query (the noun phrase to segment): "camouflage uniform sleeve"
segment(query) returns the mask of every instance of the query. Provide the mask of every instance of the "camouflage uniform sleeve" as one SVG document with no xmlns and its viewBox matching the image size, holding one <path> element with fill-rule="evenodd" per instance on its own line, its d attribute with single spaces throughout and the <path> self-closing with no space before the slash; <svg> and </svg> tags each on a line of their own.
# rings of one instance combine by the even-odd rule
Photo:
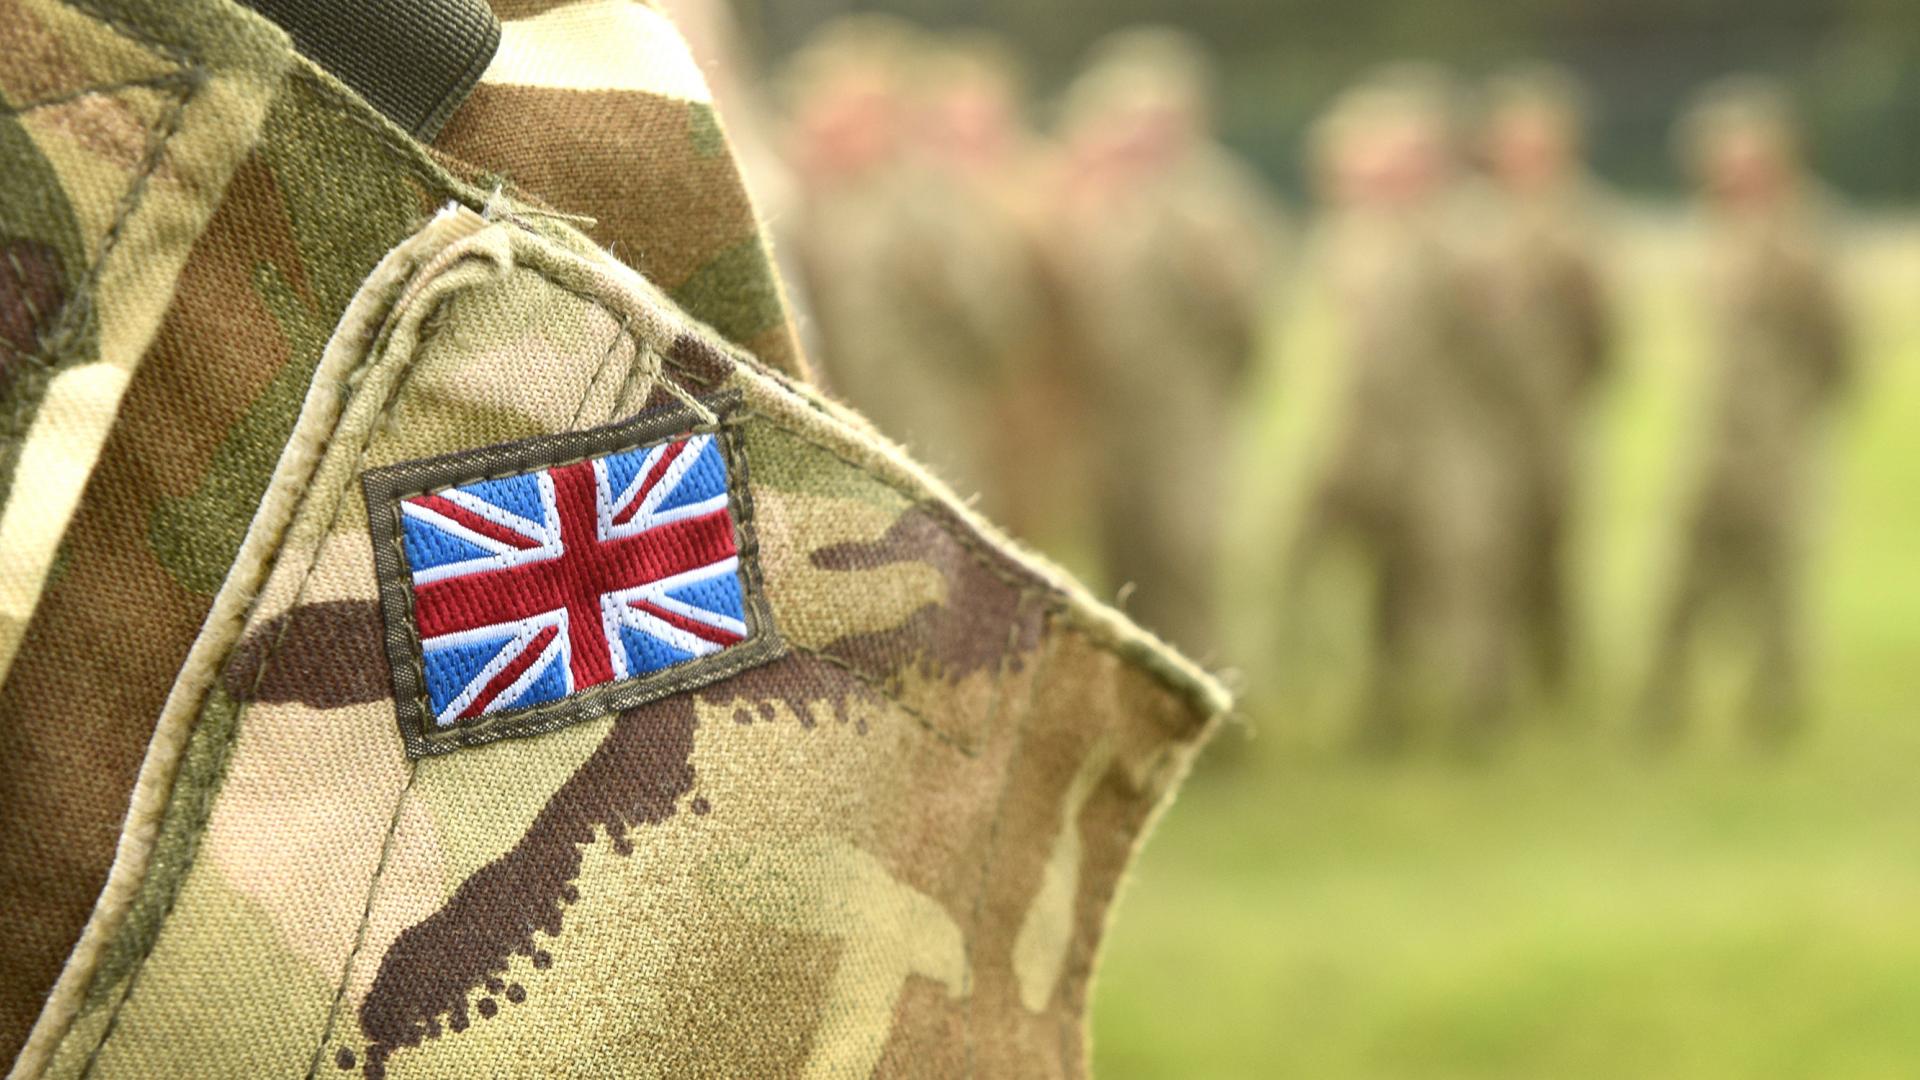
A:
<svg viewBox="0 0 1920 1080">
<path fill-rule="evenodd" d="M 725 179 L 726 145 L 668 27 L 639 6 L 576 3 L 509 19 L 499 64 L 442 136 L 513 167 L 522 184 L 489 192 L 452 175 L 469 167 L 409 140 L 323 72 L 301 66 L 274 85 L 261 138 L 187 262 L 193 292 L 171 297 L 159 388 L 136 392 L 120 427 L 139 436 L 113 459 L 166 465 L 159 491 L 137 469 L 88 488 L 133 514 L 88 513 L 64 590 L 41 612 L 36 691 L 83 682 L 58 661 L 105 606 L 127 648 L 97 651 L 143 693 L 128 731 L 153 734 L 119 832 L 106 818 L 112 869 L 15 1071 L 22 1077 L 529 1075 L 1085 1075 L 1089 983 L 1112 902 L 1132 855 L 1228 703 L 1218 683 L 994 530 L 869 425 L 801 381 L 760 233 Z M 618 113 L 647 137 L 611 152 L 627 171 L 640 156 L 696 178 L 602 227 L 649 241 L 629 266 L 554 208 L 595 173 L 541 174 L 540 148 Z M 582 599 L 552 566 L 638 575 Z M 593 66 L 614 31 L 639 31 L 641 64 Z M 177 7 L 124 2 L 125 18 L 193 34 Z M 452 468 L 478 471 L 381 495 L 372 478 Z M 165 406 L 185 392 L 225 419 L 199 432 Z M 545 66 L 534 54 L 560 33 L 588 60 Z M 35 735 L 60 739 L 72 714 L 44 705 Z M 601 74 L 625 89 L 549 84 Z M 112 786 L 80 768 L 60 782 Z M 516 121 L 493 142 L 485 118 Z"/>
</svg>

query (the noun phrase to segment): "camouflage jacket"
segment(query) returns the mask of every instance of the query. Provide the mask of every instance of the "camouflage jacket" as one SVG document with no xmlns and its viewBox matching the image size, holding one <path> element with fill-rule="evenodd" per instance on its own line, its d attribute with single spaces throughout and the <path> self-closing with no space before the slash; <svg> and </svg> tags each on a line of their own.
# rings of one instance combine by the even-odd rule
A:
<svg viewBox="0 0 1920 1080">
<path fill-rule="evenodd" d="M 810 388 L 765 246 L 698 70 L 657 12 L 618 0 L 500 3 L 500 43 L 477 86 L 427 144 L 295 51 L 283 31 L 227 0 L 9 0 L 0 70 L 0 713 L 12 752 L 0 757 L 0 899 L 16 930 L 0 975 L 0 1038 L 18 1076 L 1079 1075 L 1087 1064 L 1082 1025 L 1095 949 L 1124 865 L 1226 701 L 1216 684 L 983 523 L 864 421 Z"/>
</svg>

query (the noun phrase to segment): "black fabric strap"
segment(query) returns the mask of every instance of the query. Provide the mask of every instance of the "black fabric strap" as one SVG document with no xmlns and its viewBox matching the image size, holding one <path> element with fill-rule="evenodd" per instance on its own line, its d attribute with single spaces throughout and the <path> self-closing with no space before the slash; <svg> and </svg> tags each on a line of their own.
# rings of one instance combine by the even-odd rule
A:
<svg viewBox="0 0 1920 1080">
<path fill-rule="evenodd" d="M 246 5 L 285 28 L 301 52 L 366 98 L 368 102 L 418 139 L 430 140 L 475 85 L 498 47 L 501 26 L 484 0 L 241 0 Z"/>
</svg>

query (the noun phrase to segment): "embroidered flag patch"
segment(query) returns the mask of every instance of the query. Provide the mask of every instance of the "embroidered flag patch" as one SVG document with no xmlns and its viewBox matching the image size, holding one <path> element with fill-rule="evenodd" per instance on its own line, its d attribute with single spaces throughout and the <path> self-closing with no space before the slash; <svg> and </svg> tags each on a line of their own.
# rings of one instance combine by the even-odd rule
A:
<svg viewBox="0 0 1920 1080">
<path fill-rule="evenodd" d="M 780 649 L 760 591 L 750 504 L 740 461 L 725 423 L 701 428 L 692 409 L 675 405 L 599 431 L 537 439 L 370 471 L 364 479 L 402 736 L 413 756 L 555 728 L 709 683 L 777 655 Z"/>
</svg>

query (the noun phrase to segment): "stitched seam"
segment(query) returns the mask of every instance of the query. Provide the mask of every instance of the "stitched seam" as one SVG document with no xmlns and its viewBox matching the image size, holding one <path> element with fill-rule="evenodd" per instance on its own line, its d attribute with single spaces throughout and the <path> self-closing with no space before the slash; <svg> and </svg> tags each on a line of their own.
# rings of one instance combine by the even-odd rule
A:
<svg viewBox="0 0 1920 1080">
<path fill-rule="evenodd" d="M 63 307 L 55 325 L 40 336 L 35 351 L 24 356 L 34 378 L 11 396 L 6 432 L 0 436 L 0 449 L 10 453 L 24 443 L 30 417 L 37 411 L 53 373 L 62 366 L 58 355 L 68 348 L 94 306 L 97 289 L 107 261 L 125 232 L 125 226 L 143 203 L 151 176 L 158 169 L 169 143 L 178 133 L 187 108 L 204 84 L 204 69 L 194 65 L 178 76 L 178 95 L 166 114 L 148 129 L 149 144 L 127 192 L 122 197 L 100 247 L 78 288 Z"/>
<path fill-rule="evenodd" d="M 611 364 L 621 343 L 630 337 L 632 321 L 630 317 L 617 326 L 604 354 L 591 375 L 580 402 L 570 422 L 569 427 L 578 427 L 582 420 L 587 406 L 605 373 Z M 633 378 L 632 371 L 641 365 L 636 364 L 630 366 L 628 378 Z M 615 403 L 616 411 L 620 402 L 617 397 Z"/>
<path fill-rule="evenodd" d="M 313 1080 L 320 1068 L 326 1046 L 331 1042 L 346 989 L 356 962 L 364 946 L 378 889 L 390 860 L 406 801 L 419 775 L 419 760 L 409 758 L 407 780 L 396 801 L 374 873 L 370 881 L 353 945 L 344 963 L 336 992 L 330 1004 L 326 1025 L 310 1059 L 306 1080 Z"/>
<path fill-rule="evenodd" d="M 855 667 L 843 659 L 815 648 L 788 644 L 793 652 L 806 655 L 844 671 L 881 696 L 915 721 L 936 739 L 965 757 L 977 758 L 978 750 L 936 725 L 918 708 L 903 701 L 888 686 L 885 680 L 879 679 Z"/>
<path fill-rule="evenodd" d="M 524 264 L 515 266 L 539 276 L 551 287 L 593 305 L 612 317 L 621 318 L 604 297 L 561 280 L 544 268 L 536 265 Z M 715 381 L 694 370 L 666 352 L 654 349 L 660 356 L 664 368 L 675 372 L 683 379 L 702 389 L 711 390 L 718 385 Z M 521 226 L 522 230 L 540 242 L 559 247 L 557 243 Z M 624 390 L 631 390 L 631 381 Z M 631 325 L 630 315 L 625 321 Z M 730 355 L 723 351 L 722 356 Z"/>
<path fill-rule="evenodd" d="M 200 851 L 199 841 L 210 820 L 214 799 L 208 799 L 191 831 L 196 840 L 192 853 L 182 867 L 167 904 L 145 949 L 128 975 L 127 984 L 119 998 L 97 1044 L 90 1053 L 81 1078 L 89 1077 L 101 1053 L 116 1031 L 118 1019 L 137 988 L 137 984 L 161 936 Z M 356 468 L 348 470 L 327 528 L 319 534 L 322 539 L 334 533 L 349 498 L 352 484 L 375 438 L 383 430 L 417 364 L 417 347 L 381 408 L 371 424 L 356 459 Z M 283 623 L 265 653 L 251 685 L 249 699 L 257 692 L 276 660 L 293 622 L 290 618 Z M 312 579 L 326 545 L 317 541 L 294 592 L 289 611 L 298 607 Z M 251 702 L 240 702 L 222 751 L 229 756 L 222 766 L 222 776 L 231 763 L 230 751 L 251 709 Z M 445 297 L 422 321 L 422 335 L 435 326 L 434 316 L 445 303 Z"/>
<path fill-rule="evenodd" d="M 622 415 L 626 412 L 626 403 L 639 381 L 642 365 L 636 363 L 630 366 L 626 376 L 616 393 L 612 406 L 614 417 Z M 658 356 L 662 363 L 662 380 L 669 378 L 664 369 L 668 366 L 670 359 L 666 354 L 649 348 L 652 353 Z M 642 343 L 636 337 L 636 348 L 648 348 Z"/>
<path fill-rule="evenodd" d="M 0 115 L 20 116 L 36 110 L 67 104 L 89 97 L 114 93 L 129 89 L 174 89 L 189 85 L 194 81 L 190 72 L 176 70 L 162 75 L 82 88 L 45 98 L 0 109 Z"/>
</svg>

